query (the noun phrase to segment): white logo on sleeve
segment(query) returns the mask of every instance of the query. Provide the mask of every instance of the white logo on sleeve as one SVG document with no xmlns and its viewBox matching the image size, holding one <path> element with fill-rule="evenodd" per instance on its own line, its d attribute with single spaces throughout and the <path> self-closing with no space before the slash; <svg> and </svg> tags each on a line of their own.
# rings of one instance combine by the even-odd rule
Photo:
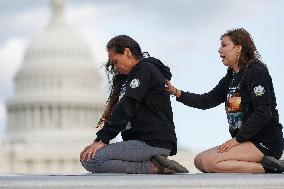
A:
<svg viewBox="0 0 284 189">
<path fill-rule="evenodd" d="M 261 143 L 259 143 L 261 146 L 268 150 L 269 150 L 268 147 L 267 147 Z"/>
<path fill-rule="evenodd" d="M 139 87 L 140 83 L 141 82 L 137 79 L 133 79 L 130 83 L 130 87 L 132 88 L 136 88 Z"/>
<path fill-rule="evenodd" d="M 256 96 L 262 96 L 265 92 L 264 86 L 263 88 L 260 84 L 259 86 L 258 86 L 254 88 L 254 92 Z"/>
<path fill-rule="evenodd" d="M 119 98 L 119 102 L 120 100 L 120 99 L 124 96 L 126 91 L 126 87 L 124 86 L 123 86 L 120 93 Z"/>
</svg>

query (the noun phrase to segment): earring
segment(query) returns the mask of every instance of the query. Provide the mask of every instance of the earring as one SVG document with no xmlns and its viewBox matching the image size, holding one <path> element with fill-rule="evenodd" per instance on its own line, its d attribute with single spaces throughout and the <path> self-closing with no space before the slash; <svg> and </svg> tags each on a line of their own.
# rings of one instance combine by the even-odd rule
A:
<svg viewBox="0 0 284 189">
<path fill-rule="evenodd" d="M 235 64 L 238 64 L 238 60 L 239 54 L 237 51 Z"/>
</svg>

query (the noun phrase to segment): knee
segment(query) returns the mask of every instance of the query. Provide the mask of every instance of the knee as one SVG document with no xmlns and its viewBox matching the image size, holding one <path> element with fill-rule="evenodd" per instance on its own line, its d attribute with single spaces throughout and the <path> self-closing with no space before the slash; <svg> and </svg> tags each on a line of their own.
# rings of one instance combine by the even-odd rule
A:
<svg viewBox="0 0 284 189">
<path fill-rule="evenodd" d="M 195 157 L 194 162 L 194 164 L 197 169 L 202 172 L 208 172 L 205 170 L 204 159 L 202 155 L 203 154 L 199 154 Z"/>
<path fill-rule="evenodd" d="M 88 161 L 81 161 L 81 165 L 88 171 L 93 173 L 98 172 L 99 172 L 101 166 L 101 162 L 96 160 L 97 159 L 91 159 Z"/>
<path fill-rule="evenodd" d="M 217 161 L 213 160 L 215 159 L 205 154 L 201 154 L 203 153 L 199 154 L 195 157 L 194 162 L 196 168 L 202 172 L 206 173 L 215 172 L 216 172 L 216 168 L 217 170 L 218 168 L 215 162 Z"/>
<path fill-rule="evenodd" d="M 100 150 L 99 149 L 93 158 L 91 156 L 90 160 L 81 161 L 81 165 L 88 171 L 93 173 L 98 172 L 96 173 L 100 172 L 103 162 L 106 161 L 106 155 Z"/>
<path fill-rule="evenodd" d="M 201 158 L 199 153 L 194 159 L 194 163 L 195 167 L 199 169 L 200 171 L 201 163 Z"/>
</svg>

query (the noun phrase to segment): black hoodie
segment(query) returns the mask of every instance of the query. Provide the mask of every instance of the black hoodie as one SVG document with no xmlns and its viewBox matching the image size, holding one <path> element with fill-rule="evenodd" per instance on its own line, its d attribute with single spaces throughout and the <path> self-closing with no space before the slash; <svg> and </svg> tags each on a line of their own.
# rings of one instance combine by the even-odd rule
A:
<svg viewBox="0 0 284 189">
<path fill-rule="evenodd" d="M 240 129 L 237 129 L 230 133 L 232 137 L 235 137 L 238 142 L 252 141 L 268 143 L 282 143 L 283 137 L 282 130 L 282 126 L 279 122 L 279 116 L 276 107 L 276 100 L 272 80 L 269 74 L 267 67 L 257 59 L 253 59 L 246 69 L 240 71 L 242 78 L 240 84 L 241 107 L 243 114 L 242 121 L 242 125 Z M 232 80 L 232 76 L 233 74 L 230 68 L 227 73 L 209 93 L 199 94 L 181 91 L 181 96 L 176 100 L 190 107 L 202 109 L 208 109 L 216 106 L 226 101 L 229 85 Z M 259 89 L 263 93 L 258 93 L 257 89 Z"/>
<path fill-rule="evenodd" d="M 171 150 L 171 155 L 176 154 L 176 138 L 175 129 L 173 121 L 173 115 L 171 106 L 170 97 L 165 88 L 165 79 L 171 79 L 171 74 L 170 69 L 159 60 L 152 57 L 141 59 L 131 71 L 128 76 L 121 95 L 122 97 L 113 109 L 112 115 L 110 119 L 98 133 L 96 141 L 102 140 L 105 143 L 107 143 L 121 132 L 123 140 L 140 140 L 146 142 L 148 145 L 156 147 L 166 148 Z"/>
<path fill-rule="evenodd" d="M 170 68 L 169 67 L 164 65 L 160 60 L 153 57 L 147 57 L 149 58 L 145 58 L 140 61 L 143 62 L 149 62 L 155 65 L 163 74 L 167 80 L 171 80 L 172 75 L 170 71 Z"/>
</svg>

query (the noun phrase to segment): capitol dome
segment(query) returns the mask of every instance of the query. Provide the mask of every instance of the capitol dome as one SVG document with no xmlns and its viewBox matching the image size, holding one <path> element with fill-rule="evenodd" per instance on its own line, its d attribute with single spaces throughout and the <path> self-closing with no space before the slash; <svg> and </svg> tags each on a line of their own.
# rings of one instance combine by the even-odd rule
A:
<svg viewBox="0 0 284 189">
<path fill-rule="evenodd" d="M 7 129 L 2 148 L 6 152 L 7 170 L 10 172 L 71 172 L 83 170 L 78 159 L 80 153 L 84 146 L 88 145 L 94 139 L 96 131 L 94 126 L 98 119 L 104 103 L 101 87 L 102 81 L 101 77 L 97 69 L 98 65 L 95 64 L 88 47 L 84 40 L 67 25 L 64 18 L 64 0 L 51 0 L 52 13 L 51 18 L 46 28 L 41 34 L 34 38 L 27 48 L 23 59 L 23 63 L 14 78 L 14 86 L 15 94 L 6 102 L 7 110 Z M 6 168 L 0 166 L 1 169 Z"/>
<path fill-rule="evenodd" d="M 82 39 L 82 38 L 69 28 L 63 21 L 59 23 L 56 20 L 59 18 L 54 18 L 55 20 L 51 20 L 48 26 L 40 35 L 36 37 L 28 47 L 25 54 L 24 60 L 24 64 L 48 64 L 52 66 L 57 63 L 51 62 L 46 62 L 46 57 L 53 58 L 68 58 L 68 64 L 71 65 L 78 63 L 78 59 L 83 60 L 84 65 L 80 62 L 79 66 L 89 66 L 91 57 L 88 46 Z M 56 14 L 60 17 L 60 13 L 53 13 Z"/>
</svg>

